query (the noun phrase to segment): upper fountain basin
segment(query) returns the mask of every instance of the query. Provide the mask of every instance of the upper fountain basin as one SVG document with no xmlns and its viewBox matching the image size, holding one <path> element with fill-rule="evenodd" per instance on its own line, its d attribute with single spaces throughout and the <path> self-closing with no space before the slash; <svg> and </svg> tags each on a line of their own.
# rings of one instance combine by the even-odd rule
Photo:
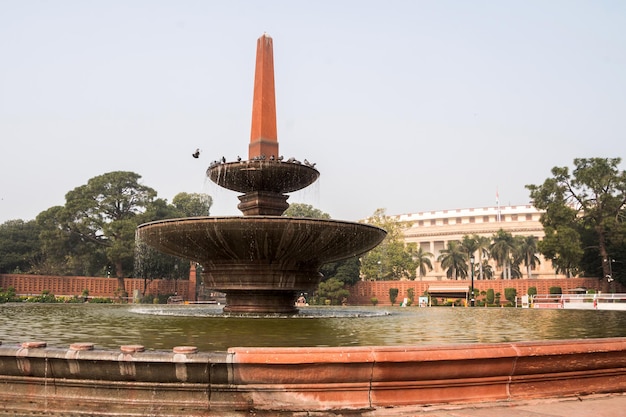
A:
<svg viewBox="0 0 626 417">
<path fill-rule="evenodd" d="M 232 217 L 195 217 L 164 220 L 143 224 L 138 227 L 138 237 L 154 248 L 166 253 L 195 261 L 203 264 L 238 261 L 243 262 L 276 264 L 296 262 L 312 266 L 344 259 L 364 253 L 378 245 L 387 234 L 384 230 L 371 225 L 344 221 L 276 216 L 234 216 Z"/>
<path fill-rule="evenodd" d="M 287 162 L 267 160 L 251 160 L 249 161 L 218 163 L 211 165 L 207 170 L 207 176 L 215 183 L 222 187 L 234 191 L 246 193 L 256 191 L 267 191 L 279 193 L 287 193 L 297 191 L 308 186 L 317 180 L 319 173 L 314 167 L 296 162 Z"/>
</svg>

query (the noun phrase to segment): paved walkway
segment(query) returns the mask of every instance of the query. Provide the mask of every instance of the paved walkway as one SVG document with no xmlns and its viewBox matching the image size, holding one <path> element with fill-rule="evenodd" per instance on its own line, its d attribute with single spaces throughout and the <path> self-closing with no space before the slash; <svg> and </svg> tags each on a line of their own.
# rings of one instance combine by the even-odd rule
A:
<svg viewBox="0 0 626 417">
<path fill-rule="evenodd" d="M 390 409 L 378 410 L 362 414 L 363 417 L 407 417 L 411 416 L 422 417 L 622 417 L 626 416 L 626 394 L 612 394 L 608 395 L 600 395 L 559 399 L 487 403 L 472 405 L 425 407 L 418 407 L 398 409 Z"/>
</svg>

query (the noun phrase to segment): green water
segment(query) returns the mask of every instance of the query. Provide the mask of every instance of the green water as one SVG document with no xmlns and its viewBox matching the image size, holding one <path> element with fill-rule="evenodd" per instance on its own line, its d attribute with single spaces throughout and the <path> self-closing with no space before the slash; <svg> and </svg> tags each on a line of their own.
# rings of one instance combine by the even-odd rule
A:
<svg viewBox="0 0 626 417">
<path fill-rule="evenodd" d="M 269 346 L 298 347 L 389 345 L 421 345 L 566 339 L 626 336 L 626 311 L 512 309 L 508 308 L 404 308 L 365 307 L 309 308 L 303 311 L 306 317 L 266 318 L 222 317 L 218 307 L 197 305 L 181 306 L 148 305 L 50 304 L 24 304 L 0 304 L 0 339 L 3 345 L 12 345 L 27 341 L 46 341 L 48 346 L 65 347 L 74 342 L 92 342 L 99 348 L 117 349 L 120 345 L 141 344 L 147 349 L 168 350 L 175 346 L 192 345 L 203 351 L 218 351 L 237 346 Z"/>
</svg>

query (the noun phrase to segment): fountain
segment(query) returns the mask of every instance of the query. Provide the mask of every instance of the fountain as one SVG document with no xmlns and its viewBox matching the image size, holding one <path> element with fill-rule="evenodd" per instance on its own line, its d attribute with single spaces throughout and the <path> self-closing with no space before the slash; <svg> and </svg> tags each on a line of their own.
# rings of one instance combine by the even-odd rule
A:
<svg viewBox="0 0 626 417">
<path fill-rule="evenodd" d="M 226 293 L 226 305 L 222 311 L 230 313 L 260 313 L 291 314 L 297 312 L 295 303 L 298 292 L 310 292 L 316 288 L 321 278 L 320 265 L 359 255 L 378 245 L 387 234 L 384 230 L 367 224 L 306 218 L 292 218 L 281 216 L 289 206 L 286 193 L 301 190 L 317 180 L 319 173 L 306 159 L 303 163 L 293 158 L 285 160 L 279 153 L 276 124 L 272 39 L 265 34 L 257 40 L 257 49 L 251 136 L 249 147 L 249 159 L 229 162 L 224 158 L 212 163 L 207 171 L 207 176 L 220 187 L 242 193 L 238 207 L 244 217 L 199 217 L 151 222 L 138 227 L 138 238 L 160 251 L 197 262 L 203 266 L 203 280 L 207 287 Z"/>
<path fill-rule="evenodd" d="M 285 318 L 284 313 L 295 312 L 295 292 L 314 288 L 320 278 L 319 265 L 355 255 L 373 248 L 385 237 L 385 231 L 369 225 L 329 220 L 291 218 L 280 216 L 288 206 L 286 194 L 312 184 L 320 174 L 312 164 L 280 159 L 276 137 L 271 39 L 263 35 L 258 44 L 252 131 L 248 160 L 232 162 L 223 159 L 211 165 L 206 174 L 220 186 L 243 193 L 239 207 L 244 217 L 198 217 L 154 222 L 139 226 L 138 235 L 156 249 L 202 263 L 206 284 L 227 293 L 227 313 L 279 313 L 270 319 L 249 315 L 234 318 L 220 313 L 218 318 L 198 317 L 173 324 L 124 315 L 131 306 L 39 306 L 15 305 L 3 312 L 7 317 L 0 346 L 0 415 L 198 416 L 413 415 L 438 407 L 490 401 L 508 402 L 626 392 L 626 344 L 620 312 L 592 311 L 575 312 L 501 309 L 396 309 L 390 323 L 381 315 L 365 323 L 354 317 L 350 323 L 321 319 L 316 327 L 332 339 L 339 334 L 347 339 L 332 341 L 298 334 L 288 328 L 308 319 L 302 314 Z M 151 350 L 138 343 L 155 343 L 167 337 L 169 343 L 186 343 L 167 350 Z M 554 336 L 552 329 L 566 327 L 563 323 L 574 324 L 565 336 L 570 340 L 536 340 Z M 587 333 L 581 331 L 582 314 L 602 314 Z M 237 339 L 230 324 L 245 319 L 247 326 Z M 228 339 L 215 350 L 196 341 L 211 342 L 220 335 Z M 31 335 L 49 338 L 67 347 L 49 346 L 45 340 L 28 340 Z M 48 331 L 61 323 L 70 326 L 68 331 Z M 93 337 L 107 349 L 96 349 L 92 340 L 74 340 Z M 188 313 L 202 306 L 173 306 Z M 277 327 L 283 335 L 282 347 L 276 334 Z M 115 323 L 106 331 L 106 323 Z"/>
</svg>

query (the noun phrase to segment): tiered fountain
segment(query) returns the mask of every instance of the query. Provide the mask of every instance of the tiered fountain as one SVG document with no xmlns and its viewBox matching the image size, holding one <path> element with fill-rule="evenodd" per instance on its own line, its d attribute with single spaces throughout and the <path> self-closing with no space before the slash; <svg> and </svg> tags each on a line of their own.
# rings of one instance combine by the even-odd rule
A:
<svg viewBox="0 0 626 417">
<path fill-rule="evenodd" d="M 498 401 L 505 407 L 512 401 L 571 397 L 583 401 L 586 394 L 626 393 L 626 337 L 611 338 L 443 345 L 316 347 L 230 347 L 225 351 L 200 352 L 196 346 L 174 346 L 171 351 L 144 350 L 144 345 L 121 345 L 119 350 L 94 349 L 94 343 L 77 341 L 67 348 L 47 346 L 46 341 L 25 341 L 20 344 L 0 342 L 0 415 L 72 415 L 233 416 L 372 415 L 415 415 L 442 406 Z M 356 255 L 376 246 L 386 236 L 383 230 L 367 225 L 325 220 L 288 218 L 280 216 L 287 206 L 285 193 L 301 189 L 315 181 L 320 173 L 309 165 L 279 160 L 274 105 L 271 38 L 264 36 L 259 40 L 250 157 L 248 161 L 213 164 L 206 174 L 219 185 L 243 193 L 240 199 L 244 217 L 199 217 L 156 222 L 139 226 L 138 235 L 157 249 L 202 263 L 207 284 L 228 294 L 226 312 L 281 313 L 294 312 L 295 292 L 314 288 L 320 277 L 318 270 L 320 264 Z M 390 337 L 400 337 L 412 328 L 396 318 L 385 331 Z M 486 309 L 467 309 L 471 321 L 479 317 L 491 323 Z M 505 409 L 478 408 L 498 412 Z M 469 331 L 461 326 L 459 332 Z"/>
<path fill-rule="evenodd" d="M 244 217 L 197 217 L 151 222 L 138 227 L 138 237 L 157 250 L 201 263 L 203 270 L 203 280 L 207 287 L 226 293 L 225 313 L 269 313 L 288 314 L 297 312 L 295 304 L 297 294 L 302 291 L 312 291 L 322 278 L 318 268 L 323 264 L 359 255 L 377 246 L 387 234 L 384 230 L 370 225 L 350 222 L 304 218 L 289 218 L 281 215 L 289 206 L 286 193 L 301 190 L 317 180 L 319 173 L 311 163 L 290 158 L 286 160 L 279 154 L 276 124 L 272 39 L 264 34 L 257 42 L 257 50 L 252 122 L 249 159 L 228 162 L 224 159 L 211 164 L 206 175 L 219 186 L 242 193 L 238 207 Z"/>
</svg>

